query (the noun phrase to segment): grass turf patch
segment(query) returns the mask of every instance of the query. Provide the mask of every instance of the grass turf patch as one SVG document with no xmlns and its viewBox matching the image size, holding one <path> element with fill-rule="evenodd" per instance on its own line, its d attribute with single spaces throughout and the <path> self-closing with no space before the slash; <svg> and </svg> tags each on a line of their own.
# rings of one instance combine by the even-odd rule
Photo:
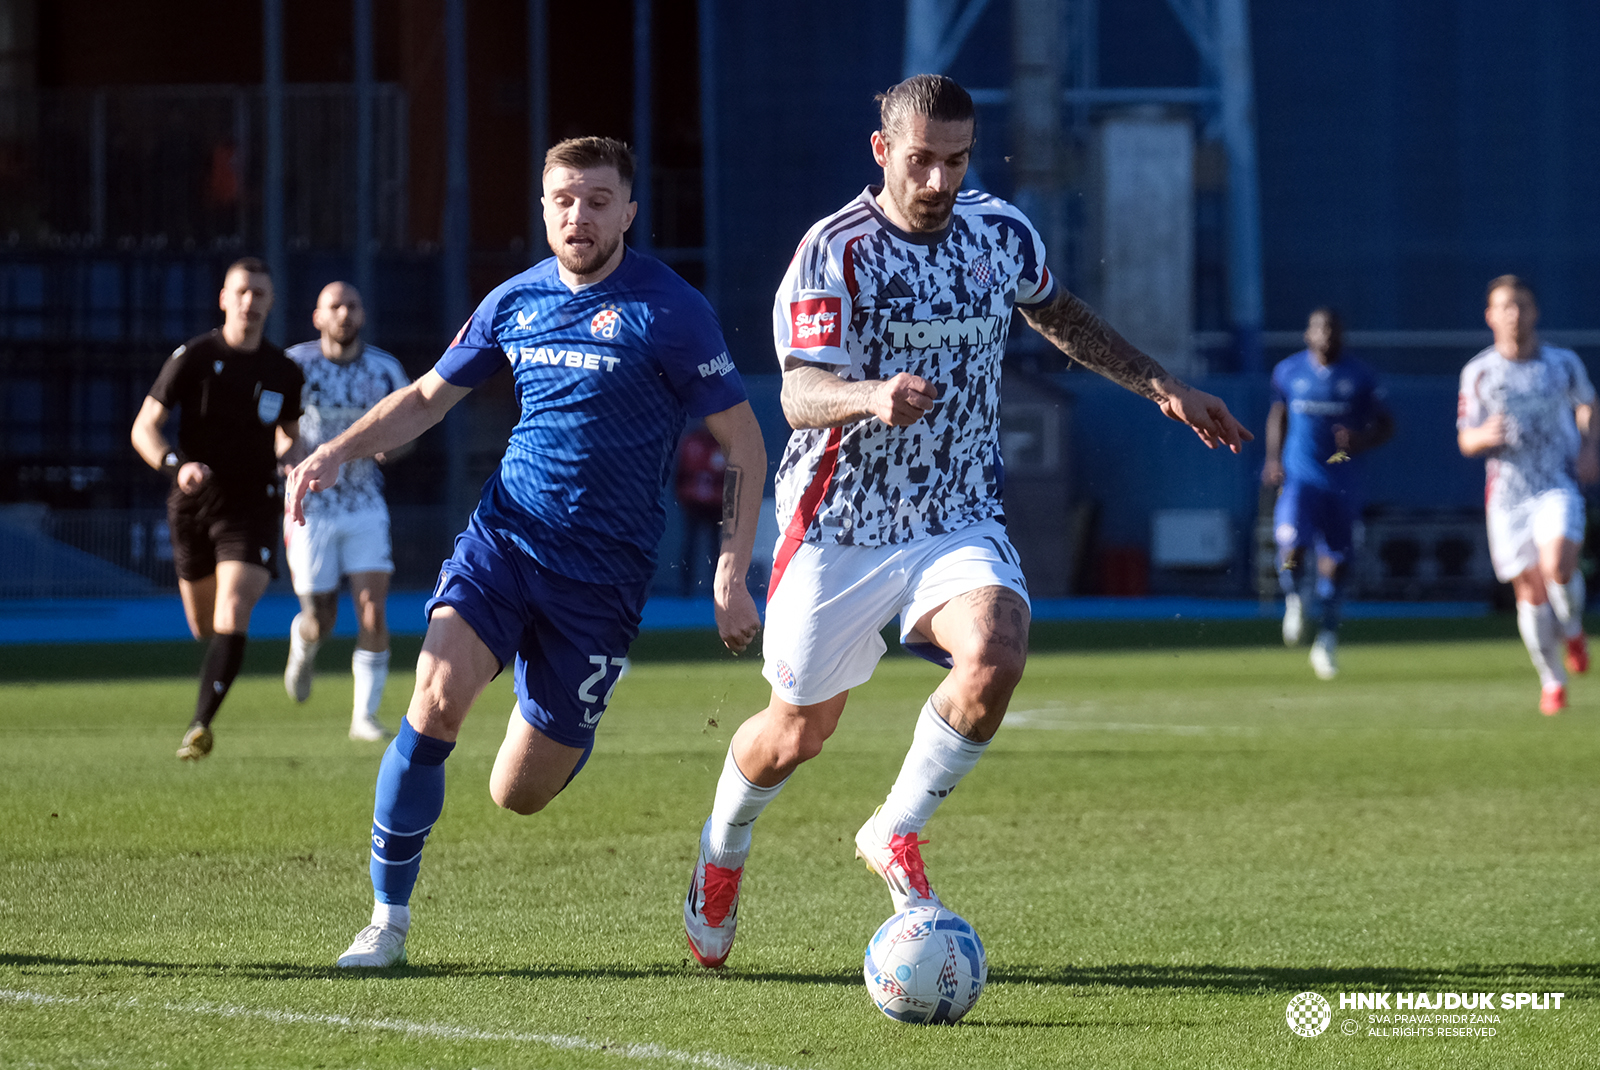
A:
<svg viewBox="0 0 1600 1070">
<path fill-rule="evenodd" d="M 986 759 L 930 823 L 925 855 L 940 895 L 973 922 L 989 947 L 991 988 L 958 1028 L 898 1027 L 872 1009 L 859 979 L 863 945 L 890 908 L 883 887 L 852 858 L 851 836 L 894 779 L 920 704 L 942 674 L 916 659 L 892 658 L 852 698 L 837 735 L 762 817 L 748 868 L 738 943 L 726 971 L 705 973 L 689 960 L 678 916 L 696 841 L 731 732 L 767 695 L 754 662 L 640 661 L 618 688 L 589 767 L 544 814 L 521 819 L 492 806 L 486 783 L 512 697 L 503 679 L 482 698 L 450 763 L 446 810 L 426 850 L 406 969 L 354 976 L 330 967 L 368 914 L 365 846 L 379 746 L 348 741 L 349 676 L 330 671 L 302 707 L 269 674 L 242 677 L 218 721 L 216 754 L 194 766 L 173 759 L 195 688 L 185 675 L 47 677 L 0 687 L 0 801 L 9 823 L 0 845 L 0 1066 L 871 1067 L 1556 1066 L 1593 1059 L 1600 957 L 1591 890 L 1600 844 L 1600 696 L 1577 680 L 1567 715 L 1539 717 L 1536 680 L 1517 642 L 1346 644 L 1337 682 L 1312 680 L 1303 653 L 1245 645 L 1037 654 Z M 1561 1010 L 1498 1010 L 1493 1037 L 1404 1036 L 1337 1003 L 1340 992 L 1564 992 Z M 1309 989 L 1333 1002 L 1333 1028 L 1311 1040 L 1291 1034 L 1283 1017 L 1289 998 Z M 393 725 L 412 679 L 395 672 L 380 716 Z"/>
</svg>

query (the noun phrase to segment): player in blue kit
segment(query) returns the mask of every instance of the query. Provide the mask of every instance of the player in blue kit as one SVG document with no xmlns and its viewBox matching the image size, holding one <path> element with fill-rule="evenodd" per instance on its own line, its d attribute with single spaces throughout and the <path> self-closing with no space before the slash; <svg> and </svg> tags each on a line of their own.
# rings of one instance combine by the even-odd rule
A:
<svg viewBox="0 0 1600 1070">
<path fill-rule="evenodd" d="M 376 899 L 371 920 L 337 963 L 344 967 L 385 967 L 405 963 L 410 901 L 424 842 L 443 808 L 445 762 L 472 702 L 507 664 L 513 664 L 517 702 L 490 778 L 496 804 L 524 815 L 540 811 L 582 769 L 638 628 L 665 520 L 662 496 L 686 417 L 702 417 L 727 456 L 721 549 L 713 591 L 719 634 L 730 650 L 743 651 L 760 628 L 758 613 L 745 585 L 767 466 L 761 435 L 713 312 L 703 297 L 663 263 L 627 250 L 622 237 L 634 218 L 632 157 L 625 145 L 612 139 L 582 138 L 559 142 L 546 156 L 542 187 L 547 240 L 556 255 L 507 281 L 488 294 L 432 370 L 393 394 L 294 469 L 288 487 L 292 518 L 302 519 L 304 495 L 334 485 L 341 463 L 405 444 L 441 419 L 468 392 L 509 362 L 522 415 L 427 605 L 429 621 L 409 712 L 383 759 L 376 786 L 370 871 Z"/>
<path fill-rule="evenodd" d="M 1337 637 L 1352 545 L 1353 524 L 1360 511 L 1360 464 L 1352 458 L 1389 440 L 1395 425 L 1373 370 L 1363 362 L 1343 354 L 1343 328 L 1337 313 L 1326 307 L 1312 311 L 1304 337 L 1307 348 L 1279 362 L 1272 372 L 1272 402 L 1267 421 L 1264 482 L 1283 486 L 1273 513 L 1280 582 L 1286 599 L 1283 633 L 1285 645 L 1298 645 L 1303 635 L 1312 584 L 1309 556 L 1316 554 L 1315 591 L 1319 603 L 1319 628 L 1309 657 L 1316 676 L 1327 681 L 1337 675 Z"/>
</svg>

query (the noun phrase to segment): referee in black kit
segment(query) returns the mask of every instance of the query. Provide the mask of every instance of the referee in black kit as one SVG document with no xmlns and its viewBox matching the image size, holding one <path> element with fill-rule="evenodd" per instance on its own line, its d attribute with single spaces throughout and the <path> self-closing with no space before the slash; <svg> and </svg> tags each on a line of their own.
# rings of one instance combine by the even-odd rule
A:
<svg viewBox="0 0 1600 1070">
<path fill-rule="evenodd" d="M 176 756 L 195 761 L 209 754 L 213 745 L 211 723 L 242 663 L 251 612 L 276 572 L 275 551 L 281 539 L 282 508 L 280 466 L 298 463 L 303 376 L 298 366 L 262 336 L 274 291 L 267 264 L 251 256 L 229 265 L 219 298 L 225 324 L 178 347 L 164 365 L 132 426 L 132 444 L 146 463 L 174 480 L 168 499 L 168 518 L 180 591 L 191 633 L 208 641 L 194 717 Z M 163 431 L 174 407 L 180 410 L 179 442 L 175 449 Z"/>
</svg>

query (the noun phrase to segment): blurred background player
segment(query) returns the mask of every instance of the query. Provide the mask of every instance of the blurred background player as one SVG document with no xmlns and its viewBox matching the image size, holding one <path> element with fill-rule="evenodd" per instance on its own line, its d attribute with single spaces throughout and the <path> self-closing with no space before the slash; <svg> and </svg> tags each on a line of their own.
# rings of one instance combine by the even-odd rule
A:
<svg viewBox="0 0 1600 1070">
<path fill-rule="evenodd" d="M 340 578 L 347 575 L 359 626 L 352 661 L 354 698 L 349 736 L 359 740 L 381 740 L 389 734 L 377 719 L 390 661 L 386 608 L 389 578 L 393 571 L 390 524 L 379 465 L 405 449 L 373 458 L 357 457 L 346 462 L 335 485 L 305 501 L 305 525 L 284 523 L 283 536 L 294 588 L 303 608 L 291 623 L 289 655 L 284 677 L 286 691 L 300 703 L 311 694 L 314 658 L 322 640 L 331 634 L 336 621 Z M 312 318 L 321 338 L 289 347 L 287 354 L 305 374 L 301 438 L 304 450 L 310 452 L 343 432 L 381 399 L 410 382 L 398 359 L 360 339 L 365 313 L 359 292 L 347 283 L 336 281 L 322 289 Z"/>
<path fill-rule="evenodd" d="M 1337 312 L 1325 307 L 1312 311 L 1304 336 L 1307 348 L 1280 361 L 1272 372 L 1272 402 L 1266 425 L 1263 482 L 1282 487 L 1273 512 L 1279 575 L 1286 603 L 1282 635 L 1287 646 L 1301 643 L 1314 581 L 1309 559 L 1314 555 L 1319 625 L 1309 658 L 1317 677 L 1327 681 L 1337 675 L 1337 635 L 1352 550 L 1353 525 L 1360 512 L 1360 466 L 1352 458 L 1391 439 L 1395 425 L 1374 372 L 1362 361 L 1343 355 L 1343 327 Z"/>
<path fill-rule="evenodd" d="M 1489 282 L 1485 316 L 1495 342 L 1469 361 L 1461 372 L 1458 405 L 1458 445 L 1464 457 L 1486 456 L 1486 516 L 1491 557 L 1498 580 L 1513 584 L 1519 629 L 1541 681 L 1540 711 L 1553 715 L 1567 706 L 1563 646 L 1567 665 L 1577 673 L 1587 672 L 1589 658 L 1582 620 L 1586 582 L 1577 567 L 1585 529 L 1585 504 L 1579 485 L 1600 481 L 1600 431 L 1594 418 L 1595 391 L 1579 358 L 1573 351 L 1541 344 L 1537 332 L 1538 309 L 1532 289 L 1517 276 L 1503 275 Z"/>
<path fill-rule="evenodd" d="M 704 827 L 683 910 L 688 944 L 703 966 L 722 966 L 733 944 L 742 874 L 755 821 L 800 764 L 816 756 L 837 727 L 851 689 L 868 681 L 886 647 L 878 632 L 897 616 L 906 648 L 951 671 L 920 710 L 909 751 L 886 800 L 855 835 L 856 854 L 887 883 L 895 909 L 939 902 L 925 875 L 918 836 L 940 803 L 977 763 L 999 727 L 1025 664 L 1031 608 L 1019 558 L 1001 521 L 999 431 L 1001 365 L 1013 310 L 1071 358 L 1149 399 L 1212 446 L 1250 438 L 1220 400 L 1174 379 L 1052 279 L 1038 232 L 1016 207 L 977 191 L 960 192 L 974 141 L 975 109 L 968 93 L 948 77 L 918 74 L 879 96 L 881 126 L 870 143 L 884 180 L 811 228 L 793 258 L 774 301 L 773 330 L 783 372 L 782 405 L 793 432 L 778 472 L 778 513 L 784 529 L 770 582 L 763 655 L 772 698 L 734 734 Z"/>
<path fill-rule="evenodd" d="M 719 548 L 718 530 L 722 515 L 726 459 L 715 436 L 701 423 L 691 428 L 679 444 L 676 464 L 675 493 L 683 518 L 680 584 L 680 593 L 686 596 L 693 593 L 701 566 L 708 563 L 714 564 Z"/>
<path fill-rule="evenodd" d="M 735 652 L 748 646 L 761 622 L 745 582 L 767 465 L 761 433 L 710 305 L 664 263 L 629 250 L 622 240 L 638 208 L 631 198 L 634 161 L 626 146 L 610 138 L 579 138 L 561 142 L 548 151 L 542 176 L 545 234 L 555 256 L 502 283 L 487 295 L 434 367 L 314 453 L 290 477 L 290 509 L 297 519 L 304 494 L 333 486 L 342 462 L 407 443 L 439 420 L 477 385 L 511 364 L 521 417 L 434 591 L 411 706 L 378 771 L 370 846 L 373 917 L 337 962 L 340 967 L 379 968 L 405 963 L 412 895 L 426 838 L 443 809 L 446 761 L 473 702 L 504 667 L 512 666 L 516 703 L 491 775 L 490 796 L 502 807 L 527 816 L 543 809 L 583 767 L 635 636 L 655 569 L 673 455 L 687 417 L 702 417 L 727 456 L 721 551 L 713 593 L 719 636 Z"/>
<path fill-rule="evenodd" d="M 166 506 L 180 593 L 192 635 L 208 641 L 194 717 L 177 753 L 180 759 L 199 760 L 213 749 L 212 722 L 242 664 L 251 612 L 276 572 L 275 555 L 283 514 L 278 462 L 291 463 L 299 456 L 298 431 L 303 378 L 298 366 L 262 336 L 274 294 L 267 265 L 252 256 L 229 266 L 219 300 L 225 324 L 180 346 L 164 364 L 132 427 L 132 443 L 143 460 L 175 481 Z M 174 409 L 180 411 L 179 441 L 175 449 L 163 432 Z"/>
</svg>

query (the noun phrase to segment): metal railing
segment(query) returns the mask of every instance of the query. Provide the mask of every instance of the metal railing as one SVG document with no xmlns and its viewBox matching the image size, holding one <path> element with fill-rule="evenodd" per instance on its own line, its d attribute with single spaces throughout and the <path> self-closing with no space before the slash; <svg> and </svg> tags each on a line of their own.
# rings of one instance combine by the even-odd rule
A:
<svg viewBox="0 0 1600 1070">
<path fill-rule="evenodd" d="M 163 249 L 228 249 L 259 242 L 262 228 L 263 101 L 260 86 L 157 86 L 88 90 L 12 90 L 0 92 L 0 239 L 12 244 L 70 248 Z M 356 227 L 355 89 L 346 84 L 292 84 L 284 88 L 286 242 L 293 248 L 344 248 L 353 243 Z M 406 244 L 408 100 L 399 85 L 373 86 L 374 235 L 383 248 Z"/>
</svg>

